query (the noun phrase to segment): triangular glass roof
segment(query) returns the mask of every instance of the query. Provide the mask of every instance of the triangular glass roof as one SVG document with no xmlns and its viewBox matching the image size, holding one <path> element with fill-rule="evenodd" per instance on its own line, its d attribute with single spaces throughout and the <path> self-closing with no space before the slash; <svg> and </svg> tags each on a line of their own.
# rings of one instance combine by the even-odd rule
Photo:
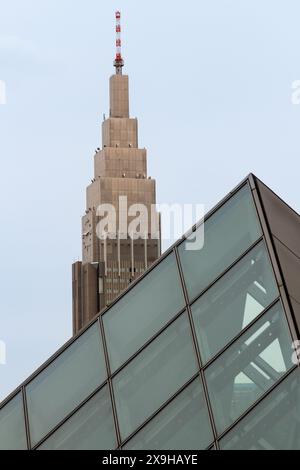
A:
<svg viewBox="0 0 300 470">
<path fill-rule="evenodd" d="M 297 429 L 299 418 L 296 411 L 300 404 L 296 391 L 299 378 L 297 360 L 291 346 L 298 337 L 300 302 L 297 277 L 300 273 L 300 217 L 252 174 L 248 176 L 195 227 L 172 247 L 142 276 L 107 309 L 100 314 L 83 331 L 64 346 L 0 405 L 0 449 L 207 449 L 211 448 L 234 449 L 246 448 L 257 449 L 299 448 L 300 444 Z M 196 250 L 200 235 L 204 237 Z"/>
</svg>

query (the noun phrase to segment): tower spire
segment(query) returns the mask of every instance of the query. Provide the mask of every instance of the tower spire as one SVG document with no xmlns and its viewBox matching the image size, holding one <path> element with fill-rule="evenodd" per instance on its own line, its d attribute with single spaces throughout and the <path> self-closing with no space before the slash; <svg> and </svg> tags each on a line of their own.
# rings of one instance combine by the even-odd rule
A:
<svg viewBox="0 0 300 470">
<path fill-rule="evenodd" d="M 121 15 L 120 11 L 116 11 L 115 15 L 116 19 L 116 55 L 114 63 L 115 69 L 116 67 L 116 74 L 118 75 L 122 75 L 122 68 L 124 65 L 124 63 L 121 52 Z"/>
</svg>

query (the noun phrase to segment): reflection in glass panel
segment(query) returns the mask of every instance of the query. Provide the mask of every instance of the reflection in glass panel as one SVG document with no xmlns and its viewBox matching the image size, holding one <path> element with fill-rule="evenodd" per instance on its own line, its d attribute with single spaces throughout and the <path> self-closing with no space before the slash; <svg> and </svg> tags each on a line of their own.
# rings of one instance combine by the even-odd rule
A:
<svg viewBox="0 0 300 470">
<path fill-rule="evenodd" d="M 81 408 L 38 448 L 40 450 L 111 450 L 117 447 L 111 404 L 108 387 L 105 386 Z"/>
<path fill-rule="evenodd" d="M 250 190 L 247 184 L 244 187 L 207 220 L 204 224 L 204 245 L 202 249 L 196 250 L 192 249 L 192 241 L 194 236 L 181 244 L 179 248 L 179 252 L 186 284 L 190 299 L 194 298 L 214 280 L 259 238 L 261 234 Z M 190 245 L 189 250 L 187 245 Z"/>
<path fill-rule="evenodd" d="M 56 359 L 45 369 L 26 387 L 31 438 L 33 444 L 35 444 L 42 438 L 102 383 L 106 377 L 106 371 L 103 351 L 97 322 L 73 343 Z"/>
<path fill-rule="evenodd" d="M 279 295 L 269 260 L 263 242 L 261 242 L 233 268 L 192 305 L 192 311 L 202 359 L 204 363 L 208 361 L 257 316 Z"/>
<path fill-rule="evenodd" d="M 19 394 L 7 403 L 0 411 L 0 450 L 23 450 L 27 449 L 27 445 L 25 427 L 22 396 L 20 392 Z"/>
<path fill-rule="evenodd" d="M 170 450 L 183 449 L 181 450 L 206 449 L 213 441 L 213 436 L 206 404 L 202 385 L 199 379 L 197 379 L 190 385 L 163 410 L 154 418 L 134 437 L 122 448 L 128 450 Z"/>
<path fill-rule="evenodd" d="M 107 344 L 110 360 L 111 370 L 114 371 L 131 356 L 152 336 L 177 313 L 184 308 L 184 299 L 179 278 L 178 270 L 174 254 L 172 253 L 163 261 L 110 309 L 103 317 L 104 326 L 107 340 Z"/>
<path fill-rule="evenodd" d="M 258 405 L 220 441 L 221 449 L 226 450 L 300 450 L 300 372 L 298 367 L 274 390 Z"/>
<path fill-rule="evenodd" d="M 277 303 L 247 331 L 225 352 L 214 362 L 208 368 L 205 373 L 212 406 L 218 431 L 221 433 L 278 380 L 286 371 L 292 367 L 291 354 L 291 339 L 283 310 L 280 303 Z"/>
<path fill-rule="evenodd" d="M 123 440 L 127 437 L 165 402 L 196 373 L 197 369 L 188 316 L 185 312 L 135 358 L 113 379 L 113 383 L 121 433 Z"/>
</svg>

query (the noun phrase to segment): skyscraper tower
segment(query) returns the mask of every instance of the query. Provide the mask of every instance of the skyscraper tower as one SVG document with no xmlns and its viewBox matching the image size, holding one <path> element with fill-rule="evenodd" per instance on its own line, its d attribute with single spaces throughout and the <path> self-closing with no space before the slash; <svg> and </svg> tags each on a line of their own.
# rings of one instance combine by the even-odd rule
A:
<svg viewBox="0 0 300 470">
<path fill-rule="evenodd" d="M 121 52 L 121 37 L 120 12 L 116 12 L 116 55 L 114 63 L 116 73 L 110 77 L 109 89 L 110 97 L 110 116 L 102 122 L 102 149 L 97 150 L 94 157 L 94 178 L 87 188 L 85 214 L 82 218 L 82 260 L 73 264 L 72 271 L 73 311 L 73 333 L 75 334 L 99 312 L 108 305 L 158 258 L 161 252 L 159 214 L 155 210 L 156 198 L 155 180 L 147 177 L 147 150 L 138 148 L 138 122 L 136 118 L 129 118 L 129 85 L 128 76 L 121 73 L 124 63 Z M 130 225 L 140 214 L 142 210 L 146 211 L 148 217 L 146 222 L 147 230 L 137 230 L 139 235 L 131 233 Z M 109 224 L 106 231 L 101 230 L 100 222 L 107 216 L 110 209 L 115 213 L 115 228 Z"/>
</svg>

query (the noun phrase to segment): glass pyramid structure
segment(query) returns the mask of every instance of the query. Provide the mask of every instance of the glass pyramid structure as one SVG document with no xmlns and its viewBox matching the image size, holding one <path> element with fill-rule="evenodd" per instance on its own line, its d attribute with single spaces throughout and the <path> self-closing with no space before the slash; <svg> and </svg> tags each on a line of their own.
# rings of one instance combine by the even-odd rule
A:
<svg viewBox="0 0 300 470">
<path fill-rule="evenodd" d="M 252 174 L 206 215 L 204 223 L 204 247 L 197 251 L 185 249 L 195 231 L 202 229 L 202 222 L 171 248 L 140 278 L 82 331 L 65 345 L 0 405 L 0 449 L 131 449 L 162 450 L 185 449 L 300 449 L 300 375 L 293 344 L 299 338 L 300 318 L 300 216 Z"/>
</svg>

